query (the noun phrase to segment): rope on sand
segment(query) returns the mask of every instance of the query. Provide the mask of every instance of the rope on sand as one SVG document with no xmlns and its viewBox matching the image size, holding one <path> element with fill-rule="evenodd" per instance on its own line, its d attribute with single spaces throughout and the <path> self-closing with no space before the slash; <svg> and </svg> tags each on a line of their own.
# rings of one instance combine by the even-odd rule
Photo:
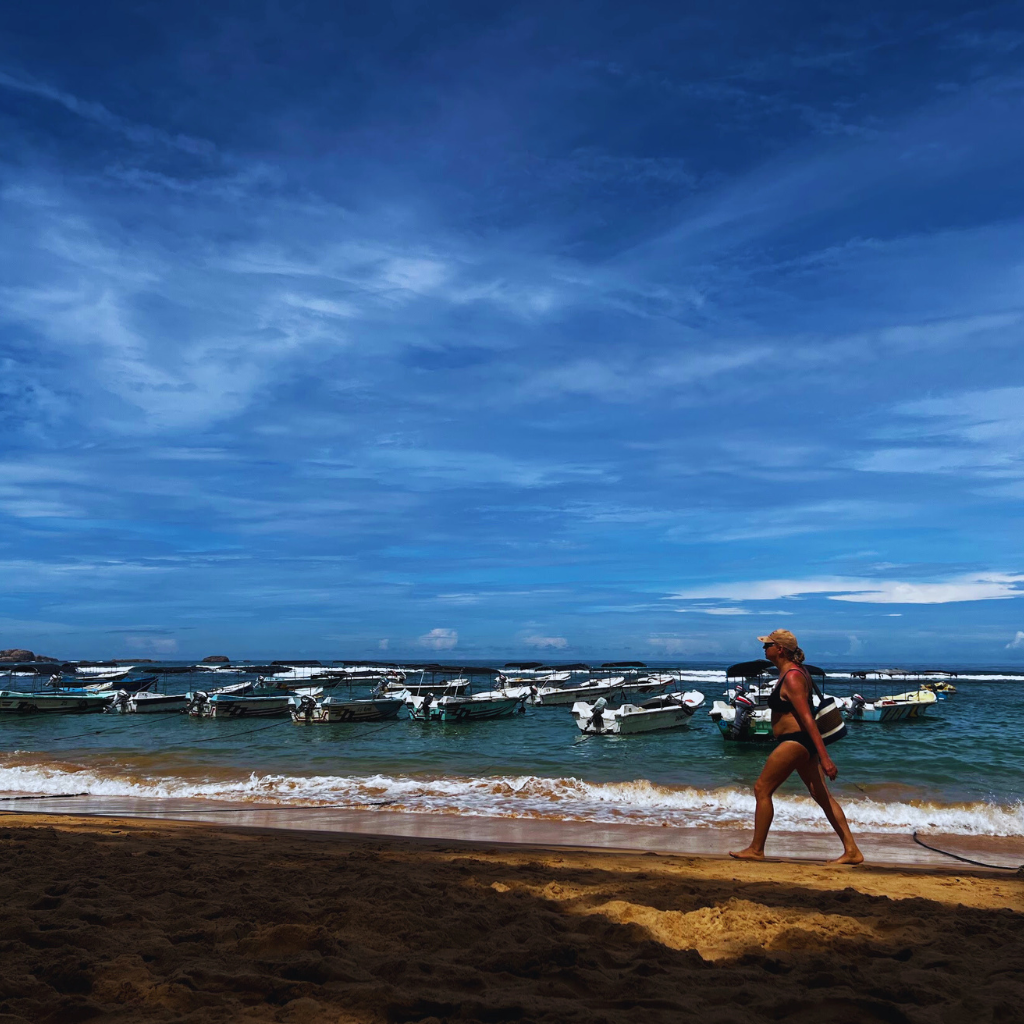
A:
<svg viewBox="0 0 1024 1024">
<path fill-rule="evenodd" d="M 931 846 L 920 839 L 917 832 L 913 831 L 913 838 L 915 843 L 929 850 L 971 865 L 979 866 L 992 869 L 1013 871 L 1020 875 L 1024 875 L 1024 865 L 1015 868 L 1015 867 L 1004 865 L 996 865 L 971 859 Z"/>
<path fill-rule="evenodd" d="M 1 801 L 30 800 L 55 799 L 63 799 L 70 798 L 87 796 L 91 794 L 84 792 L 69 794 L 57 794 L 31 795 L 0 797 Z"/>
</svg>

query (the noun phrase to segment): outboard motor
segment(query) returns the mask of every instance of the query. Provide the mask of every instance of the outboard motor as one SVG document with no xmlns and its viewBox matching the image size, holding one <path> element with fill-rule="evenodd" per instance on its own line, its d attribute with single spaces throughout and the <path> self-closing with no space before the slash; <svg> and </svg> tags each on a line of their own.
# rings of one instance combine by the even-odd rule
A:
<svg viewBox="0 0 1024 1024">
<path fill-rule="evenodd" d="M 127 713 L 131 696 L 126 690 L 121 689 L 109 699 L 105 710 L 115 713 Z"/>
<path fill-rule="evenodd" d="M 296 718 L 304 717 L 307 722 L 312 720 L 312 715 L 316 707 L 316 699 L 309 695 L 304 695 L 300 698 L 296 713 Z"/>
<path fill-rule="evenodd" d="M 208 693 L 203 691 L 195 691 L 186 709 L 186 714 L 197 715 L 201 715 L 203 705 L 205 705 L 209 697 Z"/>
<path fill-rule="evenodd" d="M 854 712 L 860 710 L 867 703 L 864 697 L 858 693 L 854 693 L 851 698 L 851 708 Z"/>
<path fill-rule="evenodd" d="M 604 731 L 603 711 L 607 706 L 607 701 L 605 697 L 600 697 L 593 706 L 592 711 L 592 724 L 596 732 L 600 732 Z"/>
<path fill-rule="evenodd" d="M 730 736 L 736 740 L 747 729 L 750 718 L 756 706 L 753 701 L 739 693 L 732 701 L 736 711 L 734 720 L 730 726 Z"/>
</svg>

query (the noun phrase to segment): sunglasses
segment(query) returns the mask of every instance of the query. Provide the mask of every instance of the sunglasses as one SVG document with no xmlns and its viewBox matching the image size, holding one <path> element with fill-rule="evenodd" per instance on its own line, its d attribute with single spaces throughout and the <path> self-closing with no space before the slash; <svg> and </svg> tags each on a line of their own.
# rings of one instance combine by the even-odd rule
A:
<svg viewBox="0 0 1024 1024">
<path fill-rule="evenodd" d="M 775 642 L 770 642 L 763 645 L 763 649 L 766 653 L 770 648 L 776 646 Z"/>
</svg>

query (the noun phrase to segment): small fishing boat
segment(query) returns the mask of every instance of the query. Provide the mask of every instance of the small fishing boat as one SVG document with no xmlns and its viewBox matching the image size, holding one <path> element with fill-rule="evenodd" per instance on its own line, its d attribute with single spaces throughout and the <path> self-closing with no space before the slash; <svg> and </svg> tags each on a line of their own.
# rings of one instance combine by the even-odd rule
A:
<svg viewBox="0 0 1024 1024">
<path fill-rule="evenodd" d="M 116 684 L 110 681 L 86 684 L 80 687 L 70 687 L 62 685 L 60 689 L 65 692 L 81 690 L 87 692 L 108 692 L 116 690 L 131 693 L 150 690 L 158 681 L 158 675 L 153 674 L 122 679 Z M 63 682 L 68 682 L 66 676 Z"/>
<path fill-rule="evenodd" d="M 214 691 L 196 691 L 190 694 L 186 712 L 193 717 L 221 718 L 260 717 L 285 717 L 289 715 L 297 699 L 289 693 L 283 693 L 265 685 L 265 679 L 260 676 L 257 681 L 226 686 Z"/>
<path fill-rule="evenodd" d="M 695 712 L 705 701 L 705 695 L 698 691 L 688 691 L 684 693 L 672 693 L 659 695 L 639 704 L 627 703 L 616 709 L 608 709 L 606 700 L 602 697 L 592 705 L 585 702 L 578 702 L 573 705 L 572 712 L 575 721 L 581 732 L 590 734 L 622 735 L 643 733 L 687 726 Z"/>
<path fill-rule="evenodd" d="M 328 723 L 351 722 L 374 722 L 395 719 L 406 702 L 403 697 L 359 698 L 345 698 L 330 696 L 318 701 L 315 695 L 301 695 L 291 709 L 292 719 L 299 724 L 317 722 Z"/>
<path fill-rule="evenodd" d="M 5 690 L 0 692 L 0 714 L 40 714 L 97 713 L 103 711 L 109 699 L 109 694 L 58 692 L 37 692 L 27 693 Z"/>
<path fill-rule="evenodd" d="M 143 713 L 179 713 L 187 710 L 191 695 L 187 693 L 171 694 L 164 694 L 142 691 L 131 693 L 121 689 L 113 696 L 108 698 L 106 711 L 110 713 L 126 714 Z"/>
<path fill-rule="evenodd" d="M 609 698 L 621 693 L 624 697 L 626 678 L 621 676 L 604 677 L 587 681 L 576 685 L 563 687 L 533 687 L 530 702 L 535 706 L 558 706 L 571 705 L 583 699 L 597 699 L 601 697 Z"/>
<path fill-rule="evenodd" d="M 920 688 L 923 690 L 928 690 L 935 693 L 940 700 L 945 697 L 956 693 L 957 689 L 953 684 L 942 681 L 929 681 L 921 684 Z"/>
<path fill-rule="evenodd" d="M 463 722 L 509 717 L 523 711 L 525 699 L 521 697 L 498 697 L 482 694 L 472 696 L 450 695 L 436 697 L 432 694 L 418 695 L 410 693 L 405 700 L 410 712 L 410 718 L 420 721 Z"/>
<path fill-rule="evenodd" d="M 396 696 L 407 693 L 419 696 L 429 693 L 449 695 L 454 696 L 464 694 L 470 685 L 470 679 L 461 676 L 437 681 L 426 681 L 424 672 L 418 680 L 410 682 L 397 679 L 388 679 L 374 689 L 373 695 Z"/>
<path fill-rule="evenodd" d="M 80 662 L 76 663 L 69 663 L 66 667 L 77 678 L 88 677 L 92 682 L 107 681 L 118 681 L 126 677 L 137 668 L 136 664 L 113 662 Z"/>
<path fill-rule="evenodd" d="M 772 728 L 770 709 L 766 706 L 758 706 L 749 698 L 742 694 L 738 694 L 730 705 L 717 700 L 709 713 L 711 718 L 718 726 L 725 740 L 730 741 L 773 743 L 775 739 Z"/>
<path fill-rule="evenodd" d="M 726 741 L 756 742 L 772 743 L 775 739 L 771 724 L 771 712 L 767 705 L 768 698 L 778 681 L 775 666 L 767 660 L 760 659 L 731 666 L 726 670 L 727 683 L 735 681 L 733 686 L 723 693 L 724 700 L 715 700 L 709 713 Z M 823 687 L 826 674 L 821 668 L 811 665 L 803 665 L 819 690 Z"/>
<path fill-rule="evenodd" d="M 880 697 L 869 701 L 859 694 L 855 694 L 851 697 L 836 699 L 845 717 L 850 722 L 893 722 L 905 720 L 919 719 L 938 702 L 937 694 L 929 690 L 919 690 L 899 694 Z"/>
</svg>

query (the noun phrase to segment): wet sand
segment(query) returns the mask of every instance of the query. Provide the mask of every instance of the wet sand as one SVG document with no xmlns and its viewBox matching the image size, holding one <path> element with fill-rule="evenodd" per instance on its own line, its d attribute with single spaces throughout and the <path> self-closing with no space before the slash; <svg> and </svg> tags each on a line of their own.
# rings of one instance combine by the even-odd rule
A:
<svg viewBox="0 0 1024 1024">
<path fill-rule="evenodd" d="M 1015 875 L 872 867 L 832 868 L 806 863 L 747 863 L 673 855 L 537 848 L 233 827 L 216 824 L 7 813 L 0 817 L 3 916 L 0 922 L 0 1023 L 104 1021 L 279 1021 L 298 1024 L 421 1021 L 735 1022 L 1024 1021 L 1024 882 Z"/>
</svg>

